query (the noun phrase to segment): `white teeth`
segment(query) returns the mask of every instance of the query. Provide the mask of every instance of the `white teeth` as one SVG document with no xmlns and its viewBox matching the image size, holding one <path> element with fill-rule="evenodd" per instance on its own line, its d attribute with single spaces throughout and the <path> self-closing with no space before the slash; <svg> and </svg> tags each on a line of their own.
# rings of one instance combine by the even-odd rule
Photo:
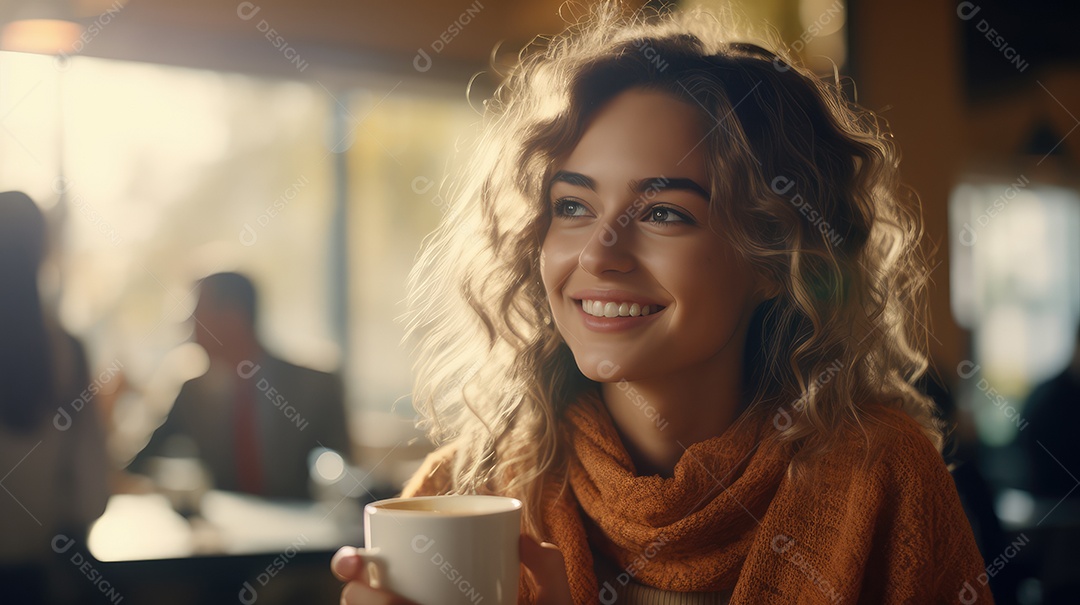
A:
<svg viewBox="0 0 1080 605">
<path fill-rule="evenodd" d="M 583 310 L 589 314 L 598 317 L 629 317 L 646 316 L 659 309 L 649 305 L 642 306 L 638 303 L 628 303 L 624 302 L 620 303 L 595 300 L 581 300 Z"/>
</svg>

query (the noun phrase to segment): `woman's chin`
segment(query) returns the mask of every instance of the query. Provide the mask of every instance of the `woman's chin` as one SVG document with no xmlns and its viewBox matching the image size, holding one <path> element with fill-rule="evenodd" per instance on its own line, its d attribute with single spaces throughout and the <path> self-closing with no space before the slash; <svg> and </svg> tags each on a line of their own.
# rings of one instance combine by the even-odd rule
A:
<svg viewBox="0 0 1080 605">
<path fill-rule="evenodd" d="M 580 371 L 590 380 L 600 383 L 613 383 L 632 379 L 633 374 L 627 360 L 617 360 L 608 358 L 582 359 L 578 358 L 577 364 Z"/>
</svg>

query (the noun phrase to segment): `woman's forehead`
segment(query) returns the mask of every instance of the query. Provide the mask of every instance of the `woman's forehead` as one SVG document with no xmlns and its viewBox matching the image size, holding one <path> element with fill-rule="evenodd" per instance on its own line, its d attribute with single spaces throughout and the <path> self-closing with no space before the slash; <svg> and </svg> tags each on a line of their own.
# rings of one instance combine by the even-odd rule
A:
<svg viewBox="0 0 1080 605">
<path fill-rule="evenodd" d="M 582 136 L 573 149 L 555 164 L 556 170 L 586 175 L 597 182 L 622 184 L 649 179 L 690 179 L 704 186 L 707 179 L 704 154 L 707 147 L 705 140 L 710 133 L 701 110 L 669 93 L 639 89 L 633 89 L 620 94 L 601 107 L 591 119 Z"/>
</svg>

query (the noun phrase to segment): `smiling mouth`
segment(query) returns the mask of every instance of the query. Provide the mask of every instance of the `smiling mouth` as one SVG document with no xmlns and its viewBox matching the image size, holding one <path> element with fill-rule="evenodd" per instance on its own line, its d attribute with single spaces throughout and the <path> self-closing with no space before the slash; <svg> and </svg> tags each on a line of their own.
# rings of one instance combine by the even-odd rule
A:
<svg viewBox="0 0 1080 605">
<path fill-rule="evenodd" d="M 657 313 L 667 307 L 655 304 L 643 305 L 635 303 L 592 300 L 587 299 L 574 301 L 588 315 L 599 318 L 633 317 L 646 316 Z"/>
</svg>

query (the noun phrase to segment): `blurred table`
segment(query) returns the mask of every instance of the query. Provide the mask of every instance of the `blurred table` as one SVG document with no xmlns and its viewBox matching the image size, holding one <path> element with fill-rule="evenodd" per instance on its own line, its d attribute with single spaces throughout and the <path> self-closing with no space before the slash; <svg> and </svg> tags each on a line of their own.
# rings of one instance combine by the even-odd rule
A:
<svg viewBox="0 0 1080 605">
<path fill-rule="evenodd" d="M 202 495 L 199 514 L 186 518 L 174 511 L 166 497 L 159 494 L 118 494 L 111 496 L 104 514 L 92 527 L 88 541 L 89 550 L 98 560 L 107 562 L 177 558 L 205 555 L 274 554 L 288 550 L 332 550 L 344 544 L 356 544 L 362 542 L 362 513 L 356 500 L 345 498 L 337 502 L 309 502 L 273 501 L 247 495 L 214 490 Z"/>
<path fill-rule="evenodd" d="M 81 598 L 64 603 L 107 603 L 96 582 L 107 581 L 111 592 L 121 596 L 124 604 L 187 605 L 194 603 L 258 603 L 262 605 L 304 605 L 337 602 L 341 586 L 329 571 L 330 558 L 340 545 L 363 543 L 361 501 L 348 497 L 326 502 L 272 501 L 237 493 L 211 490 L 198 499 L 197 513 L 186 516 L 176 513 L 167 497 L 158 493 L 116 494 L 110 497 L 105 513 L 91 528 L 87 544 L 96 580 L 89 580 L 77 569 L 71 586 Z"/>
</svg>

